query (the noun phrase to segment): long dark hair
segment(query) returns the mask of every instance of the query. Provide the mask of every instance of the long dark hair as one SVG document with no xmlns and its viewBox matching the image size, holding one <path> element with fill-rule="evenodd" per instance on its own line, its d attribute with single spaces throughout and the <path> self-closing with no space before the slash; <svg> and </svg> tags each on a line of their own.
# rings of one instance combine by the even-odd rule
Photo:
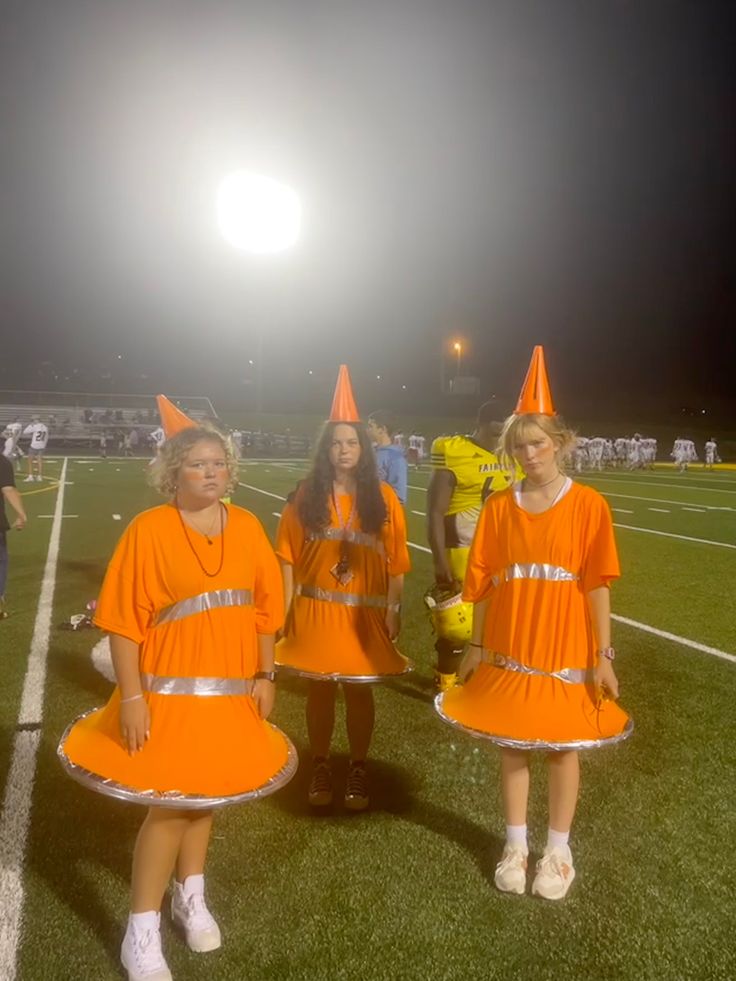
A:
<svg viewBox="0 0 736 981">
<path fill-rule="evenodd" d="M 335 427 L 341 423 L 326 422 L 319 436 L 310 471 L 300 486 L 297 498 L 297 507 L 300 519 L 305 528 L 312 531 L 318 531 L 328 526 L 330 522 L 329 505 L 334 477 L 334 470 L 329 458 Z M 360 457 L 354 474 L 356 482 L 356 507 L 362 531 L 378 535 L 387 517 L 386 506 L 382 496 L 372 444 L 362 423 L 348 423 L 356 432 L 360 446 Z"/>
</svg>

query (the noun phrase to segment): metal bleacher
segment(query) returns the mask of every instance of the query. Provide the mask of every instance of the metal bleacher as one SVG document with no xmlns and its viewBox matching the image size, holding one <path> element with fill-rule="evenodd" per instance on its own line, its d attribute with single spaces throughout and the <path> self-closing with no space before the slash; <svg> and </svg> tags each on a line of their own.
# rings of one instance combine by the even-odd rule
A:
<svg viewBox="0 0 736 981">
<path fill-rule="evenodd" d="M 98 448 L 101 435 L 107 435 L 111 440 L 120 439 L 135 430 L 139 437 L 141 449 L 147 450 L 149 434 L 160 424 L 155 396 L 99 393 L 37 392 L 0 391 L 0 429 L 18 418 L 25 429 L 35 415 L 49 427 L 49 449 L 82 448 Z M 193 420 L 218 419 L 217 414 L 209 398 L 198 396 L 179 396 L 171 399 Z"/>
</svg>

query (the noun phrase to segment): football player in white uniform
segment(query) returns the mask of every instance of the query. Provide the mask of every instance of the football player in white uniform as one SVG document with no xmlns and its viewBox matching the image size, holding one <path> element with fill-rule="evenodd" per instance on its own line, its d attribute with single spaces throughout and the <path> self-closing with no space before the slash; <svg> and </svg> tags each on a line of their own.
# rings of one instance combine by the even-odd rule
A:
<svg viewBox="0 0 736 981">
<path fill-rule="evenodd" d="M 711 437 L 705 444 L 705 456 L 704 469 L 713 469 L 715 463 L 720 462 L 717 451 L 717 442 Z"/>
<path fill-rule="evenodd" d="M 30 443 L 28 455 L 28 475 L 24 482 L 42 481 L 43 457 L 48 441 L 49 433 L 47 426 L 41 422 L 39 416 L 33 415 L 31 423 L 23 431 L 23 435 L 30 436 Z"/>
</svg>

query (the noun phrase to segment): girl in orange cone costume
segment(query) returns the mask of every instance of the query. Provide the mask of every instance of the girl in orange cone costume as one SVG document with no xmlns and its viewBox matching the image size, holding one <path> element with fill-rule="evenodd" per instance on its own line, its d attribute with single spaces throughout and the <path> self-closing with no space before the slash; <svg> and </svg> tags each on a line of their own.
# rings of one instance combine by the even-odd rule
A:
<svg viewBox="0 0 736 981">
<path fill-rule="evenodd" d="M 460 672 L 466 683 L 436 697 L 436 707 L 443 720 L 472 734 L 488 738 L 501 746 L 502 793 L 507 831 L 506 844 L 494 878 L 500 891 L 525 892 L 527 857 L 526 815 L 529 784 L 528 751 L 537 749 L 548 753 L 549 805 L 549 839 L 533 881 L 532 892 L 549 899 L 563 899 L 575 876 L 568 839 L 577 801 L 579 781 L 578 750 L 619 742 L 629 736 L 634 724 L 615 701 L 619 689 L 612 662 L 615 654 L 611 646 L 609 583 L 620 574 L 609 506 L 594 489 L 573 483 L 562 471 L 563 459 L 575 438 L 553 411 L 541 347 L 537 347 L 514 415 L 506 421 L 500 442 L 503 453 L 522 467 L 527 476 L 518 484 L 489 498 L 482 511 L 470 554 L 463 597 L 474 604 L 473 635 Z"/>
<path fill-rule="evenodd" d="M 59 757 L 71 776 L 99 792 L 150 806 L 134 847 L 131 912 L 120 956 L 131 981 L 165 981 L 171 977 L 160 947 L 160 905 L 173 870 L 176 875 L 170 912 L 193 951 L 213 950 L 220 945 L 220 930 L 205 905 L 203 873 L 214 808 L 270 794 L 288 781 L 296 769 L 296 753 L 286 736 L 266 721 L 274 701 L 274 635 L 283 623 L 283 587 L 276 557 L 257 518 L 241 508 L 224 505 L 220 499 L 236 480 L 236 461 L 225 438 L 215 430 L 197 427 L 187 419 L 185 428 L 174 435 L 172 416 L 162 413 L 168 437 L 153 471 L 154 482 L 171 502 L 138 515 L 123 534 L 110 563 L 96 608 L 95 623 L 108 632 L 118 685 L 107 705 L 76 720 L 61 738 Z"/>
<path fill-rule="evenodd" d="M 343 683 L 351 760 L 344 805 L 352 810 L 364 810 L 368 805 L 365 765 L 374 723 L 373 695 L 368 683 L 405 673 L 409 663 L 392 644 L 399 632 L 403 577 L 410 567 L 403 510 L 392 488 L 379 482 L 371 445 L 356 409 L 347 368 L 341 366 L 331 413 L 319 440 L 311 471 L 283 512 L 277 535 L 277 553 L 282 563 L 287 614 L 284 638 L 277 644 L 277 666 L 310 679 L 307 702 L 307 724 L 314 765 L 308 800 L 315 807 L 332 803 L 332 778 L 328 755 L 334 724 L 337 683 Z"/>
</svg>

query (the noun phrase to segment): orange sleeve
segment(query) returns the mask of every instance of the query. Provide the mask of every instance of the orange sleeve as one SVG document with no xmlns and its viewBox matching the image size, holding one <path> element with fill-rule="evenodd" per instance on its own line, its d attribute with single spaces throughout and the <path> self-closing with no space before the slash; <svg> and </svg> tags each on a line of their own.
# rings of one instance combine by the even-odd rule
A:
<svg viewBox="0 0 736 981">
<path fill-rule="evenodd" d="M 403 508 L 394 490 L 390 486 L 383 484 L 382 491 L 387 509 L 388 520 L 384 528 L 382 537 L 387 559 L 388 572 L 392 577 L 404 574 L 411 569 L 411 561 L 408 553 L 406 523 Z"/>
<path fill-rule="evenodd" d="M 486 598 L 493 587 L 492 574 L 499 564 L 494 554 L 497 550 L 496 546 L 495 523 L 492 511 L 493 498 L 489 498 L 481 510 L 470 551 L 463 589 L 463 599 L 468 602 L 476 603 Z"/>
<path fill-rule="evenodd" d="M 119 541 L 108 567 L 98 600 L 94 620 L 95 624 L 103 630 L 121 635 L 138 644 L 142 642 L 148 630 L 155 607 L 152 599 L 146 590 L 144 570 L 149 553 L 149 546 L 138 519 L 134 519 L 128 527 Z"/>
<path fill-rule="evenodd" d="M 620 576 L 620 567 L 609 505 L 600 495 L 596 494 L 591 510 L 590 531 L 582 573 L 583 591 L 587 593 L 603 585 L 608 585 L 610 581 Z"/>
<path fill-rule="evenodd" d="M 304 530 L 297 513 L 295 502 L 289 500 L 284 507 L 277 531 L 276 542 L 276 553 L 279 558 L 290 565 L 296 565 L 303 549 L 304 541 Z"/>
<path fill-rule="evenodd" d="M 256 632 L 262 634 L 273 634 L 284 625 L 284 604 L 282 575 L 276 556 L 263 528 L 258 520 L 254 518 L 253 542 L 256 559 L 254 598 L 256 614 Z"/>
</svg>

